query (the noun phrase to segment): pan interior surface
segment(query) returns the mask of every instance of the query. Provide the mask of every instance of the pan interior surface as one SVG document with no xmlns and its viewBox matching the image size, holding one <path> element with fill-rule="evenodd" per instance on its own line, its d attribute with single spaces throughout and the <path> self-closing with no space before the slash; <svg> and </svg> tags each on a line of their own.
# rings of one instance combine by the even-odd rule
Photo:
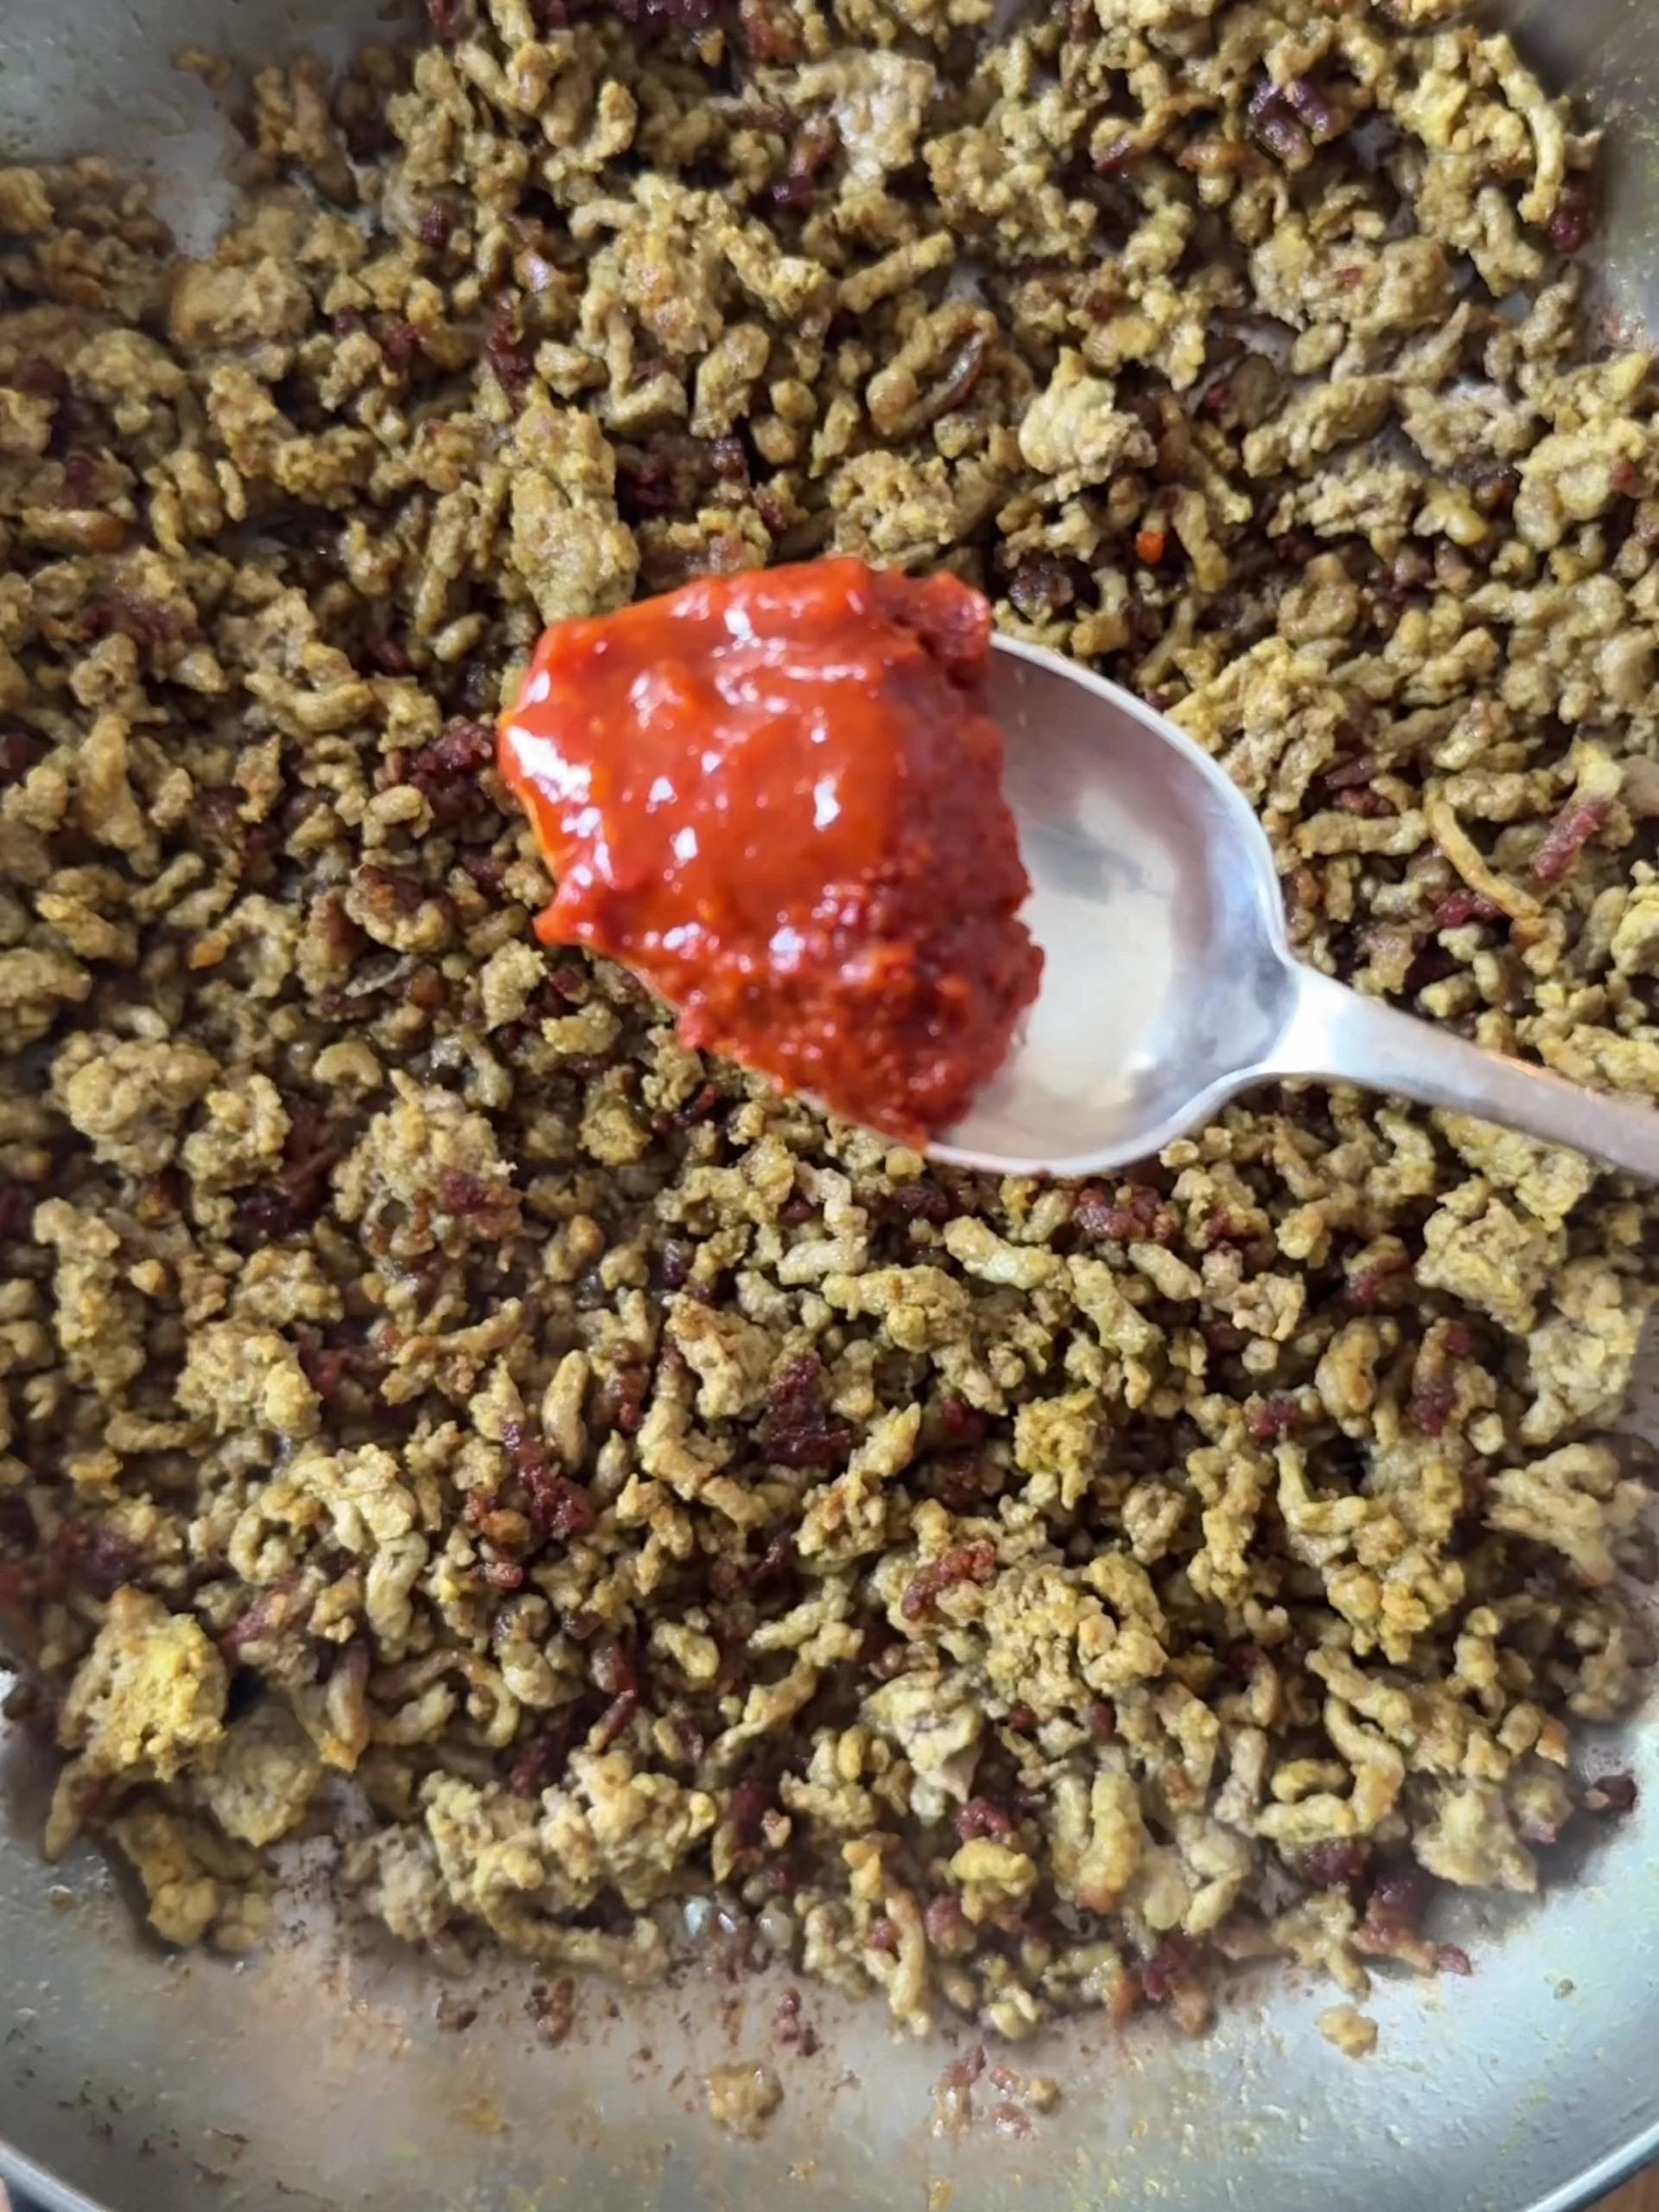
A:
<svg viewBox="0 0 1659 2212">
<path fill-rule="evenodd" d="M 1180 2212 L 1262 2205 L 1294 2212 L 1365 2206 L 1400 2212 L 1533 2212 L 1587 2202 L 1659 2148 L 1659 1738 L 1650 1724 L 1607 1739 L 1605 1762 L 1635 1772 L 1642 1796 L 1576 1884 L 1514 1912 L 1482 1900 L 1444 1931 L 1477 1957 L 1471 1980 L 1381 1980 L 1370 2004 L 1382 2032 L 1376 2053 L 1357 2065 L 1327 2045 L 1313 2024 L 1333 1992 L 1270 1974 L 1237 1986 L 1211 2038 L 1190 2044 L 1144 2018 L 1124 2037 L 1090 2019 L 1008 2061 L 1056 2075 L 1062 2099 L 1028 2138 L 935 2133 L 936 2089 L 951 2046 L 897 2044 L 874 2010 L 853 2016 L 808 1992 L 823 2052 L 789 2064 L 785 2104 L 760 2142 L 735 2145 L 709 2127 L 700 2087 L 706 2067 L 766 2055 L 781 1980 L 695 1978 L 643 1998 L 586 1991 L 576 2033 L 556 2051 L 538 2044 L 524 2010 L 532 1970 L 501 1958 L 461 1986 L 408 1956 L 340 1940 L 302 1847 L 281 1937 L 268 1954 L 239 1967 L 152 1946 L 94 1855 L 48 1869 L 37 1856 L 48 1779 L 20 1732 L 0 1741 L 0 2166 L 48 2205 L 154 2212 L 373 2206 L 376 2212 L 531 2212 L 562 2205 L 732 2212 L 786 2202 L 837 2208 L 1088 2207 L 1146 2201 Z M 306 0 L 7 0 L 0 58 L 0 148 L 15 156 L 101 150 L 161 178 L 161 207 L 188 245 L 204 245 L 227 205 L 226 131 L 203 88 L 169 67 L 179 48 L 201 44 L 263 59 L 302 48 L 334 57 L 397 30 L 373 5 Z M 1643 0 L 1518 0 L 1494 15 L 1614 130 L 1606 307 L 1625 326 L 1659 324 L 1659 21 Z M 1649 1389 L 1645 1428 L 1659 1431 L 1659 1397 Z"/>
</svg>

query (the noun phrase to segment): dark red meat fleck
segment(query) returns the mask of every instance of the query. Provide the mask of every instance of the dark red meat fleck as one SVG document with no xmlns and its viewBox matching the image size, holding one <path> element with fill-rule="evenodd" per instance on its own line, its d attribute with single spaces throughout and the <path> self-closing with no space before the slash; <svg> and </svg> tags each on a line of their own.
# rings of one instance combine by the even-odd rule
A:
<svg viewBox="0 0 1659 2212">
<path fill-rule="evenodd" d="M 413 664 L 408 653 L 400 642 L 383 633 L 372 632 L 365 634 L 362 650 L 364 658 L 380 673 L 391 677 L 406 676 L 411 672 Z"/>
<path fill-rule="evenodd" d="M 1313 157 L 1313 147 L 1308 133 L 1296 116 L 1287 95 L 1268 79 L 1256 89 L 1247 106 L 1249 128 L 1266 149 L 1293 172 L 1306 168 Z"/>
<path fill-rule="evenodd" d="M 1465 887 L 1448 893 L 1433 908 L 1431 918 L 1437 931 L 1461 927 L 1472 922 L 1494 923 L 1507 919 L 1504 911 L 1487 896 Z"/>
<path fill-rule="evenodd" d="M 1368 785 L 1379 772 L 1379 765 L 1375 756 L 1368 753 L 1362 753 L 1327 771 L 1322 780 L 1327 789 L 1334 791 Z"/>
<path fill-rule="evenodd" d="M 941 1558 L 922 1567 L 906 1587 L 900 1607 L 906 1619 L 918 1619 L 931 1608 L 940 1592 L 963 1583 L 987 1584 L 995 1578 L 996 1568 L 995 1546 L 989 1539 L 977 1539 L 948 1551 Z"/>
<path fill-rule="evenodd" d="M 775 1464 L 797 1468 L 825 1468 L 840 1465 L 851 1451 L 852 1430 L 831 1414 L 824 1402 L 824 1377 L 820 1362 L 810 1356 L 791 1362 L 772 1382 L 759 1426 L 758 1440 L 762 1457 Z"/>
<path fill-rule="evenodd" d="M 563 1542 L 591 1532 L 598 1516 L 590 1493 L 569 1477 L 553 1472 L 544 1461 L 532 1461 L 519 1471 L 530 1497 L 530 1516 L 535 1537 L 540 1544 L 551 1541 Z"/>
<path fill-rule="evenodd" d="M 15 389 L 31 397 L 60 403 L 69 390 L 68 380 L 65 372 L 41 356 L 31 356 L 21 363 L 10 379 Z"/>
<path fill-rule="evenodd" d="M 944 1188 L 934 1183 L 920 1179 L 892 1186 L 882 1192 L 879 1201 L 881 1210 L 904 1220 L 924 1220 L 937 1225 L 947 1222 L 961 1211 L 957 1203 Z"/>
<path fill-rule="evenodd" d="M 1002 1487 L 1002 1475 L 995 1464 L 979 1454 L 952 1448 L 947 1443 L 937 1469 L 930 1471 L 929 1491 L 955 1514 L 969 1514 L 982 1508 L 987 1499 L 998 1494 Z"/>
<path fill-rule="evenodd" d="M 1623 1815 L 1633 1811 L 1638 1801 L 1638 1787 L 1633 1776 L 1627 1772 L 1601 1776 L 1587 1786 L 1582 1800 L 1585 1808 L 1594 1813 Z"/>
<path fill-rule="evenodd" d="M 950 1395 L 941 1401 L 938 1410 L 942 1446 L 948 1451 L 970 1450 L 983 1440 L 988 1427 L 988 1415 L 960 1398 Z"/>
<path fill-rule="evenodd" d="M 1570 874 L 1583 848 L 1605 824 L 1611 807 L 1608 798 L 1592 798 L 1570 799 L 1552 823 L 1533 860 L 1533 874 L 1540 882 L 1554 883 Z"/>
<path fill-rule="evenodd" d="M 561 1778 L 577 1731 L 579 1707 L 574 1702 L 561 1707 L 537 1725 L 525 1742 L 509 1775 L 509 1789 L 520 1797 L 534 1797 Z"/>
<path fill-rule="evenodd" d="M 1465 1978 L 1473 1975 L 1473 1967 L 1467 1952 L 1459 1946 L 1447 1943 L 1438 1946 L 1435 1954 L 1435 1966 L 1441 1972 Z"/>
<path fill-rule="evenodd" d="M 1008 584 L 1008 596 L 1015 609 L 1029 621 L 1053 619 L 1075 601 L 1076 588 L 1065 563 L 1048 556 L 1033 556 L 1020 562 Z"/>
<path fill-rule="evenodd" d="M 270 1185 L 241 1195 L 236 1203 L 238 1224 L 259 1237 L 278 1238 L 291 1235 L 315 1217 L 323 1205 L 332 1170 L 340 1156 L 339 1146 L 329 1135 L 323 1109 L 315 1102 L 302 1096 L 284 1099 L 290 1125 L 282 1149 L 283 1164 Z"/>
<path fill-rule="evenodd" d="M 722 1554 L 710 1563 L 709 1586 L 715 1597 L 724 1599 L 763 1587 L 793 1566 L 794 1557 L 793 1539 L 785 1533 L 772 1536 L 760 1554 L 753 1557 Z"/>
<path fill-rule="evenodd" d="M 403 369 L 409 365 L 420 346 L 420 332 L 412 321 L 401 320 L 385 321 L 378 333 L 378 341 L 384 354 L 393 368 Z"/>
<path fill-rule="evenodd" d="M 1414 1368 L 1410 1408 L 1415 1423 L 1425 1435 L 1437 1438 L 1444 1433 L 1452 1410 L 1455 1395 L 1453 1380 L 1449 1369 L 1425 1351 L 1420 1351 Z"/>
<path fill-rule="evenodd" d="M 109 598 L 88 608 L 86 620 L 90 629 L 98 633 L 116 632 L 146 648 L 181 641 L 191 629 L 191 618 L 175 607 L 157 603 L 139 591 L 117 587 Z"/>
<path fill-rule="evenodd" d="M 246 1646 L 264 1639 L 278 1629 L 289 1624 L 289 1611 L 298 1576 L 291 1574 L 260 1592 L 238 1619 L 227 1626 L 218 1639 L 219 1649 L 228 1664 L 236 1665 Z"/>
<path fill-rule="evenodd" d="M 753 1849 L 764 1842 L 763 1819 L 777 1805 L 777 1795 L 772 1784 L 753 1778 L 744 1778 L 734 1786 L 729 1811 L 734 1834 L 741 1847 Z"/>
<path fill-rule="evenodd" d="M 1147 1999 L 1154 2005 L 1166 2003 L 1180 1985 L 1195 1980 L 1199 1961 L 1198 1952 L 1191 1940 L 1176 1935 L 1165 1939 L 1141 1969 L 1141 1984 Z"/>
<path fill-rule="evenodd" d="M 811 2025 L 802 2019 L 802 2000 L 799 1990 L 792 1987 L 784 1993 L 773 2015 L 773 2033 L 779 2044 L 796 2050 L 804 2056 L 811 2056 L 821 2048 L 820 2037 Z"/>
<path fill-rule="evenodd" d="M 1272 547 L 1275 558 L 1287 566 L 1304 569 L 1319 550 L 1319 539 L 1310 531 L 1300 528 L 1276 537 L 1272 541 Z M 1232 397 L 1232 386 L 1224 384 L 1213 389 L 1224 392 L 1229 404 Z M 1221 412 L 1220 405 L 1207 411 Z"/>
<path fill-rule="evenodd" d="M 1297 1400 L 1280 1395 L 1249 1407 L 1245 1415 L 1245 1429 L 1254 1441 L 1264 1444 L 1281 1442 L 1296 1426 L 1300 1419 L 1300 1410 Z"/>
<path fill-rule="evenodd" d="M 31 1232 L 35 1197 L 35 1187 L 16 1178 L 0 1179 L 0 1240 L 26 1239 Z"/>
<path fill-rule="evenodd" d="M 665 1240 L 658 1257 L 658 1273 L 661 1287 L 669 1293 L 677 1292 L 686 1286 L 690 1278 L 696 1257 L 695 1248 L 679 1239 L 670 1238 Z"/>
<path fill-rule="evenodd" d="M 369 1390 L 376 1390 L 385 1374 L 385 1363 L 380 1355 L 366 1343 L 349 1338 L 340 1342 L 328 1342 L 315 1332 L 299 1332 L 298 1358 L 302 1370 L 325 1404 L 336 1400 L 347 1379 L 356 1382 Z"/>
<path fill-rule="evenodd" d="M 706 1081 L 676 1109 L 653 1116 L 653 1127 L 658 1135 L 681 1135 L 711 1117 L 724 1102 L 724 1095 L 715 1083 Z M 568 1058 L 566 1066 L 574 1065 Z"/>
<path fill-rule="evenodd" d="M 1547 232 L 1553 249 L 1567 256 L 1575 256 L 1584 249 L 1592 232 L 1597 215 L 1593 184 L 1586 175 L 1570 176 L 1562 188 Z"/>
<path fill-rule="evenodd" d="M 1097 1185 L 1085 1185 L 1075 1203 L 1072 1219 L 1082 1233 L 1091 1239 L 1169 1244 L 1179 1235 L 1180 1224 L 1178 1211 L 1151 1188 L 1133 1185 L 1114 1197 Z"/>
<path fill-rule="evenodd" d="M 1426 1877 L 1409 1870 L 1385 1875 L 1377 1881 L 1366 1904 L 1359 1933 L 1363 1948 L 1383 1955 L 1418 1941 L 1418 1927 L 1428 1899 L 1428 1885 Z"/>
<path fill-rule="evenodd" d="M 1304 1879 L 1314 1889 L 1351 1888 L 1363 1877 L 1369 1858 L 1368 1846 L 1358 1838 L 1331 1839 L 1312 1846 L 1300 1853 L 1298 1865 Z"/>
<path fill-rule="evenodd" d="M 638 1689 L 629 1688 L 620 1691 L 601 1714 L 594 1729 L 591 1740 L 595 1750 L 602 1751 L 615 1742 L 630 1723 L 639 1708 L 640 1698 Z"/>
<path fill-rule="evenodd" d="M 810 205 L 816 195 L 819 173 L 833 157 L 839 143 L 839 131 L 833 119 L 826 114 L 807 118 L 791 146 L 785 175 L 769 188 L 772 203 L 779 207 L 800 210 Z"/>
<path fill-rule="evenodd" d="M 643 1417 L 643 1404 L 650 1380 L 648 1371 L 639 1365 L 620 1368 L 604 1380 L 595 1402 L 594 1414 L 596 1424 L 629 1436 L 638 1433 Z"/>
<path fill-rule="evenodd" d="M 1014 1832 L 1017 1820 L 1010 1808 L 1000 1802 L 982 1796 L 969 1799 L 957 1812 L 955 1822 L 958 1836 L 963 1842 L 985 1838 L 1004 1843 Z"/>
<path fill-rule="evenodd" d="M 1318 143 L 1325 143 L 1338 135 L 1344 125 L 1341 113 L 1319 86 L 1307 76 L 1296 76 L 1287 81 L 1281 97 Z"/>
<path fill-rule="evenodd" d="M 1385 795 L 1368 787 L 1355 785 L 1336 791 L 1332 795 L 1332 804 L 1335 809 L 1361 818 L 1379 819 L 1393 816 L 1396 810 Z"/>
<path fill-rule="evenodd" d="M 32 732 L 16 723 L 0 724 L 0 787 L 8 786 L 20 780 L 41 757 L 45 749 L 42 741 Z"/>
<path fill-rule="evenodd" d="M 1402 1253 L 1389 1253 L 1349 1273 L 1346 1294 L 1348 1303 L 1363 1311 L 1371 1310 L 1377 1305 L 1383 1287 L 1391 1278 L 1408 1270 L 1408 1262 Z"/>
<path fill-rule="evenodd" d="M 498 307 L 486 341 L 485 354 L 501 386 L 511 399 L 521 397 L 533 375 L 531 350 L 523 335 L 516 311 L 505 299 Z"/>
<path fill-rule="evenodd" d="M 407 777 L 431 808 L 431 817 L 441 830 L 449 830 L 460 821 L 489 812 L 489 796 L 478 780 L 495 753 L 495 734 L 487 721 L 451 721 L 442 735 L 412 756 Z"/>
<path fill-rule="evenodd" d="M 136 1543 L 108 1527 L 73 1522 L 62 1527 L 48 1548 L 48 1563 L 62 1587 L 84 1589 L 105 1600 L 120 1587 L 143 1580 L 146 1565 L 144 1554 Z"/>
<path fill-rule="evenodd" d="M 947 1956 L 964 1955 L 974 1948 L 975 1939 L 973 1928 L 956 1896 L 943 1892 L 931 1898 L 924 1912 L 924 1929 L 931 1947 Z"/>
</svg>

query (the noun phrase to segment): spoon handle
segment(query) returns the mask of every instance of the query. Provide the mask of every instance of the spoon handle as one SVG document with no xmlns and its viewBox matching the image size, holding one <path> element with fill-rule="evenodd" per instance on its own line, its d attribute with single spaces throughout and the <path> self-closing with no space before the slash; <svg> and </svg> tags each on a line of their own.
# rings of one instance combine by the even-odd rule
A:
<svg viewBox="0 0 1659 2212">
<path fill-rule="evenodd" d="M 1298 963 L 1291 963 L 1297 991 L 1291 1017 L 1262 1071 L 1266 1075 L 1343 1080 L 1401 1096 L 1421 1104 L 1459 1111 L 1577 1151 L 1611 1166 L 1659 1182 L 1659 1111 L 1604 1096 L 1547 1071 L 1476 1046 L 1430 1023 L 1408 1016 Z"/>
</svg>

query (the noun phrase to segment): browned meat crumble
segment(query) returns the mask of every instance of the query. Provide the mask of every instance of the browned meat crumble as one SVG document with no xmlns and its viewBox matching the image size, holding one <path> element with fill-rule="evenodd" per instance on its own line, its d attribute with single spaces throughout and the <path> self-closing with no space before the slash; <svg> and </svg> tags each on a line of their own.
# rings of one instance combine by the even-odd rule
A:
<svg viewBox="0 0 1659 2212">
<path fill-rule="evenodd" d="M 539 626 L 709 572 L 832 549 L 982 584 L 1004 624 L 1133 683 L 1223 758 L 1268 822 L 1303 957 L 1581 1082 L 1658 1094 L 1659 456 L 1649 359 L 1590 345 L 1576 261 L 1593 220 L 1592 147 L 1515 55 L 1436 0 L 1088 0 L 986 48 L 983 0 L 644 0 L 617 16 L 522 0 L 433 0 L 433 43 L 255 79 L 250 196 L 212 260 L 179 263 L 143 201 L 97 162 L 0 170 L 0 1611 L 67 1754 L 48 1847 L 91 1824 L 137 1868 L 162 1936 L 243 1949 L 269 1925 L 272 1845 L 332 1817 L 329 1781 L 351 1777 L 374 1815 L 342 1864 L 360 1907 L 413 1942 L 493 1935 L 558 1977 L 588 1964 L 645 1978 L 709 1921 L 895 2015 L 1019 2038 L 1054 2012 L 1153 2004 L 1202 2029 L 1218 1962 L 1278 1954 L 1336 1976 L 1325 2033 L 1364 2050 L 1366 1959 L 1467 1972 L 1421 1925 L 1433 1883 L 1529 1891 L 1568 1822 L 1628 1808 L 1627 1777 L 1573 1781 L 1573 1729 L 1630 1709 L 1651 1656 L 1618 1578 L 1650 1565 L 1643 1462 L 1611 1440 L 1653 1288 L 1649 1198 L 1568 1154 L 1338 1090 L 1255 1096 L 1114 1186 L 1073 1189 L 948 1173 L 689 1054 L 627 977 L 531 942 L 545 882 L 489 763 L 491 717 Z M 760 2061 L 709 2092 L 745 2128 L 776 2086 Z"/>
</svg>

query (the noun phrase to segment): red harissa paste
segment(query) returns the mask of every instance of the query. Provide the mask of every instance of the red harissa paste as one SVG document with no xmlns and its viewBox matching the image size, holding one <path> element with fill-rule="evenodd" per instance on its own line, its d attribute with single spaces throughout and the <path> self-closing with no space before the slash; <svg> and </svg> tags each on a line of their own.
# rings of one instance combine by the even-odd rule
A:
<svg viewBox="0 0 1659 2212">
<path fill-rule="evenodd" d="M 918 581 L 840 558 L 703 581 L 602 618 L 564 622 L 544 633 L 499 734 L 499 766 L 529 815 L 557 889 L 537 925 L 543 943 L 581 944 L 627 964 L 678 1009 L 684 1041 L 757 1069 L 785 1090 L 805 1089 L 840 1115 L 912 1144 L 952 1126 L 1007 1054 L 1018 1019 L 1037 994 L 1042 957 L 1015 916 L 1030 887 L 1001 785 L 1004 744 L 983 703 L 992 623 L 986 600 L 948 575 Z"/>
</svg>

